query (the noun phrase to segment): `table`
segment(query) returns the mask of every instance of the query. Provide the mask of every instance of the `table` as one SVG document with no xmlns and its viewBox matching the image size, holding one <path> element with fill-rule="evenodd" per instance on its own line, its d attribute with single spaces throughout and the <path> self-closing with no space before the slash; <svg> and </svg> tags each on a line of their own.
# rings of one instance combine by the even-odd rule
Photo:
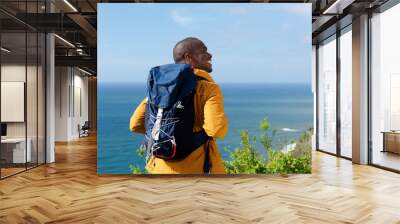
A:
<svg viewBox="0 0 400 224">
<path fill-rule="evenodd" d="M 30 138 L 26 139 L 28 144 L 25 151 L 25 138 L 4 138 L 6 139 L 1 139 L 1 150 L 2 158 L 6 160 L 6 162 L 13 163 L 20 163 L 31 162 L 31 145 L 32 143 Z M 12 148 L 9 147 L 11 146 Z"/>
<path fill-rule="evenodd" d="M 400 131 L 384 131 L 380 133 L 383 133 L 383 148 L 382 152 L 390 152 L 398 154 L 400 154 Z"/>
</svg>

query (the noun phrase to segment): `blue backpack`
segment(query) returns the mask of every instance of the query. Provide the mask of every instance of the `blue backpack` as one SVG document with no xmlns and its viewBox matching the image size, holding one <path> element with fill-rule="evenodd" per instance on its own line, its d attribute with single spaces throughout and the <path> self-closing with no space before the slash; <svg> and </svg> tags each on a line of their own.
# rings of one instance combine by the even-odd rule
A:
<svg viewBox="0 0 400 224">
<path fill-rule="evenodd" d="M 145 116 L 145 136 L 144 143 L 147 153 L 147 158 L 153 156 L 170 161 L 174 161 L 183 159 L 200 146 L 208 142 L 209 138 L 204 130 L 196 133 L 193 132 L 194 116 L 194 97 L 197 80 L 204 79 L 195 75 L 190 65 L 186 64 L 168 64 L 166 65 L 158 66 L 151 69 L 149 75 L 147 83 L 147 93 L 148 101 Z M 209 160 L 208 143 L 206 146 L 206 160 L 203 168 L 206 173 L 210 168 Z"/>
</svg>

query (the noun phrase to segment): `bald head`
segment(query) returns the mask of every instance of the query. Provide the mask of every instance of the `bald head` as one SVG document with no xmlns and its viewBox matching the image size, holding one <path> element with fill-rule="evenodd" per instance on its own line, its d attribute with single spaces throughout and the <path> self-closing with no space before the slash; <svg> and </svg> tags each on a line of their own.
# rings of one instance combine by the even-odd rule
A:
<svg viewBox="0 0 400 224">
<path fill-rule="evenodd" d="M 178 42 L 175 46 L 173 50 L 173 56 L 175 63 L 183 63 L 185 59 L 185 53 L 191 54 L 196 51 L 197 48 L 201 47 L 201 45 L 204 45 L 202 41 L 196 38 L 192 37 L 188 37 Z"/>
<path fill-rule="evenodd" d="M 207 48 L 202 41 L 197 38 L 192 37 L 188 37 L 178 42 L 175 46 L 173 50 L 173 56 L 175 63 L 183 63 L 190 64 L 194 68 L 202 69 L 208 72 L 212 72 L 212 67 L 211 60 L 212 56 L 207 50 Z"/>
</svg>

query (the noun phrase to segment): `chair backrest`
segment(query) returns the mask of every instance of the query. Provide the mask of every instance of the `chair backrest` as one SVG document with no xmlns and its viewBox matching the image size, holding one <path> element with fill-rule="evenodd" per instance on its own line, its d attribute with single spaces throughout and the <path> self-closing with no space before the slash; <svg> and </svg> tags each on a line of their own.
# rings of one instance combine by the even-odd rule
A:
<svg viewBox="0 0 400 224">
<path fill-rule="evenodd" d="M 89 121 L 85 121 L 84 126 L 83 124 L 82 129 L 89 129 L 90 128 Z"/>
</svg>

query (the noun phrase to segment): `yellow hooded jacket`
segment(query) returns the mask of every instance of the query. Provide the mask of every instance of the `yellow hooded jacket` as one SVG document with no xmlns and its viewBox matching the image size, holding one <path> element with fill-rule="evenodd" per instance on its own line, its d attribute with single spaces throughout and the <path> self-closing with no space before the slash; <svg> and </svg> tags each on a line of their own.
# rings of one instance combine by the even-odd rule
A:
<svg viewBox="0 0 400 224">
<path fill-rule="evenodd" d="M 216 144 L 215 142 L 215 138 L 223 138 L 228 130 L 228 123 L 224 112 L 223 97 L 221 92 L 218 86 L 207 72 L 199 69 L 195 69 L 195 74 L 207 80 L 201 80 L 197 81 L 196 90 L 194 97 L 194 108 L 195 114 L 193 131 L 198 132 L 203 128 L 209 137 L 213 137 L 209 147 L 210 152 L 211 170 L 211 174 L 225 174 L 224 164 Z M 154 157 L 150 158 L 146 166 L 147 171 L 152 174 L 199 174 L 203 173 L 203 168 L 205 156 L 204 144 L 203 144 L 184 159 L 179 161 L 166 161 L 162 159 Z M 145 98 L 139 105 L 134 112 L 130 120 L 130 130 L 139 133 L 145 133 L 144 120 L 147 100 Z"/>
</svg>

